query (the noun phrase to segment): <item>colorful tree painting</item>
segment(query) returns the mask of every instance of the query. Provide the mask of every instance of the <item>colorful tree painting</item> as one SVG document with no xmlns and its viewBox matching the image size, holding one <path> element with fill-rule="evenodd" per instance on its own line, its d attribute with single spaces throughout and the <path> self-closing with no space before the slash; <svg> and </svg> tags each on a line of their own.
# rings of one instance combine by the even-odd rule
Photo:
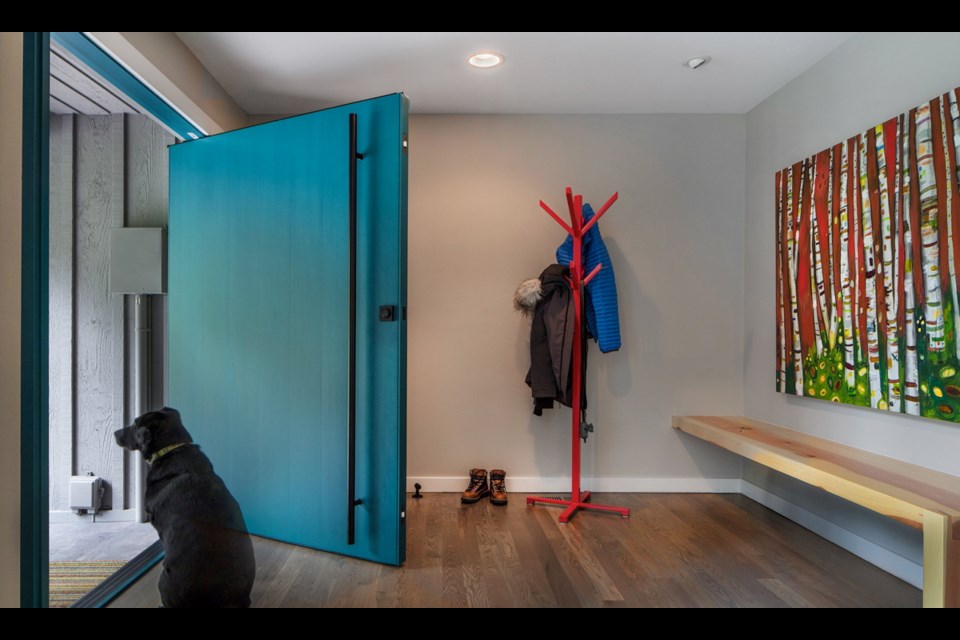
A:
<svg viewBox="0 0 960 640">
<path fill-rule="evenodd" d="M 956 266 L 960 256 L 960 89 L 956 89 L 776 173 L 776 209 L 777 391 L 960 423 L 960 275 Z"/>
</svg>

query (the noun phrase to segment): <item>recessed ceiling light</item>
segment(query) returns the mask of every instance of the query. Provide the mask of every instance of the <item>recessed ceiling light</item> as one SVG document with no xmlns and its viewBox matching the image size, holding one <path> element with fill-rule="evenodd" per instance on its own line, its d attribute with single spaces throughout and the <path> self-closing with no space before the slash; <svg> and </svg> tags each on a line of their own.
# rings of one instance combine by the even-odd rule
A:
<svg viewBox="0 0 960 640">
<path fill-rule="evenodd" d="M 495 52 L 483 52 L 471 55 L 468 59 L 468 63 L 474 67 L 484 69 L 496 67 L 502 64 L 505 61 L 503 55 Z"/>
<path fill-rule="evenodd" d="M 689 59 L 682 64 L 692 70 L 696 70 L 705 65 L 711 61 L 711 56 L 700 56 Z"/>
</svg>

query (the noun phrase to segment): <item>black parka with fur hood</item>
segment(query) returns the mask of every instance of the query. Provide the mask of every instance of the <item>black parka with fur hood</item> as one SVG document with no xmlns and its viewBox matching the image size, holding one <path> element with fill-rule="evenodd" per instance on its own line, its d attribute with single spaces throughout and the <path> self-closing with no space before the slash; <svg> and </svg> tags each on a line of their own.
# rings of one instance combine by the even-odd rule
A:
<svg viewBox="0 0 960 640">
<path fill-rule="evenodd" d="M 554 263 L 544 270 L 539 279 L 539 292 L 533 281 L 524 282 L 516 293 L 515 304 L 524 314 L 532 317 L 530 341 L 531 366 L 525 381 L 531 388 L 534 404 L 534 414 L 541 415 L 544 408 L 552 408 L 554 399 L 567 406 L 572 406 L 571 381 L 572 346 L 575 316 L 568 267 Z"/>
</svg>

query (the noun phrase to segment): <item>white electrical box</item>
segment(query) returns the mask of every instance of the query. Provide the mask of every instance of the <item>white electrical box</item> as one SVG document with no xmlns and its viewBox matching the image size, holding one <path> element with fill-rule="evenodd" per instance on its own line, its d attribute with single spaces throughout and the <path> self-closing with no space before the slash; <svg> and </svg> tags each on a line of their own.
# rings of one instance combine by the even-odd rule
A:
<svg viewBox="0 0 960 640">
<path fill-rule="evenodd" d="M 166 274 L 165 263 L 166 253 L 165 233 L 163 228 L 115 228 L 110 231 L 110 255 L 109 292 L 115 294 L 164 294 L 166 290 Z"/>
<path fill-rule="evenodd" d="M 89 475 L 91 476 L 72 476 L 70 480 L 69 491 L 69 503 L 72 510 L 97 512 L 100 508 L 100 504 L 102 480 L 100 477 Z"/>
</svg>

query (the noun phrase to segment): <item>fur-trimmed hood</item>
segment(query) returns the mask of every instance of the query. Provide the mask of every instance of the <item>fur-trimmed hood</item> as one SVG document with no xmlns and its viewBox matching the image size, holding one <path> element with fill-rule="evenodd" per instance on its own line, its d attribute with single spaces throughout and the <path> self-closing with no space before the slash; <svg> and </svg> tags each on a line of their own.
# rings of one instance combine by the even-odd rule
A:
<svg viewBox="0 0 960 640">
<path fill-rule="evenodd" d="M 542 281 L 538 278 L 532 278 L 522 282 L 515 291 L 514 300 L 514 309 L 526 318 L 531 318 L 537 305 L 543 297 Z"/>
</svg>

